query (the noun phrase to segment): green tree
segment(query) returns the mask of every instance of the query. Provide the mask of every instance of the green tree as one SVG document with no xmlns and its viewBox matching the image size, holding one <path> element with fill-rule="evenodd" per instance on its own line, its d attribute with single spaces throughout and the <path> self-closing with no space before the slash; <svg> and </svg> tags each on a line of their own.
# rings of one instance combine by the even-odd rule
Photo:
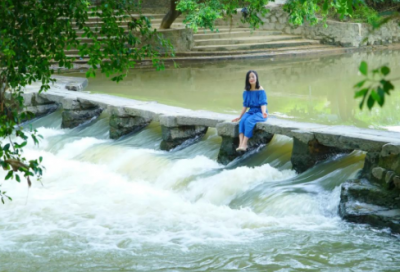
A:
<svg viewBox="0 0 400 272">
<path fill-rule="evenodd" d="M 89 68 L 85 76 L 93 78 L 98 70 L 117 82 L 121 81 L 134 66 L 144 58 L 152 60 L 154 66 L 158 69 L 163 69 L 160 52 L 173 54 L 171 44 L 163 39 L 151 26 L 150 19 L 145 16 L 140 15 L 140 5 L 129 0 L 103 0 L 98 6 L 91 6 L 91 2 L 84 0 L 67 0 L 63 1 L 51 0 L 1 0 L 0 6 L 0 165 L 7 173 L 5 180 L 14 179 L 19 183 L 24 176 L 30 186 L 30 177 L 37 176 L 39 179 L 42 175 L 42 158 L 28 161 L 23 154 L 23 150 L 30 136 L 37 145 L 39 136 L 35 130 L 27 134 L 23 129 L 22 122 L 33 116 L 24 109 L 23 92 L 23 87 L 38 80 L 42 83 L 40 91 L 46 91 L 55 80 L 52 76 L 56 71 L 50 67 L 55 61 L 59 67 L 68 69 L 73 68 L 75 57 L 67 57 L 65 50 L 73 48 L 80 50 L 78 57 L 87 57 Z M 87 23 L 90 16 L 96 16 L 101 23 L 93 26 Z M 2 203 L 6 199 L 11 199 L 6 192 L 0 190 L 0 196 Z M 127 23 L 127 28 L 121 27 L 121 22 Z M 83 43 L 82 38 L 91 40 Z"/>
<path fill-rule="evenodd" d="M 399 22 L 400 16 L 397 10 L 400 9 L 400 0 L 394 0 L 387 1 L 379 0 L 370 0 L 368 1 L 358 0 L 291 0 L 283 7 L 289 14 L 290 22 L 294 25 L 301 25 L 306 21 L 313 25 L 321 21 L 325 22 L 329 16 L 339 15 L 339 19 L 350 18 L 364 17 L 364 21 L 369 23 L 372 27 L 373 31 L 392 21 Z M 389 78 L 390 68 L 385 65 L 368 70 L 368 64 L 364 61 L 360 64 L 359 71 L 365 78 L 354 85 L 355 93 L 355 98 L 362 98 L 358 107 L 362 110 L 365 104 L 370 110 L 376 105 L 383 106 L 385 102 L 385 97 L 391 93 L 395 89 L 391 81 L 399 79 Z M 380 11 L 382 15 L 378 15 Z"/>
<path fill-rule="evenodd" d="M 190 28 L 197 31 L 199 27 L 208 28 L 214 31 L 215 22 L 217 19 L 228 18 L 234 14 L 237 14 L 237 9 L 246 7 L 247 11 L 245 17 L 244 15 L 242 21 L 250 24 L 251 27 L 258 28 L 262 23 L 261 18 L 269 11 L 265 6 L 270 2 L 275 1 L 263 0 L 232 0 L 234 1 L 225 0 L 170 0 L 170 9 L 163 19 L 160 28 L 165 29 L 169 28 L 177 17 L 183 13 L 185 16 L 184 23 Z"/>
</svg>

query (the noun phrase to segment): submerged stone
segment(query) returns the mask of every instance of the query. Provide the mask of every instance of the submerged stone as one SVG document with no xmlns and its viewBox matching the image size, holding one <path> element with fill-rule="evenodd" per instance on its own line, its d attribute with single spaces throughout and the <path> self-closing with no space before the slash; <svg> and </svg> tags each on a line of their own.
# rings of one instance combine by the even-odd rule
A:
<svg viewBox="0 0 400 272">
<path fill-rule="evenodd" d="M 365 179 L 356 179 L 346 181 L 342 186 L 339 208 L 339 213 L 342 218 L 350 222 L 359 223 L 366 223 L 378 228 L 389 228 L 394 233 L 400 233 L 400 203 L 398 191 L 388 190 L 377 184 L 373 184 Z"/>
<path fill-rule="evenodd" d="M 122 117 L 114 115 L 113 114 L 110 118 L 110 138 L 113 139 L 117 139 L 121 137 L 130 133 L 133 133 L 138 131 L 149 125 L 152 120 L 151 119 L 147 119 L 139 116 L 126 116 Z"/>
<path fill-rule="evenodd" d="M 235 159 L 243 155 L 244 151 L 235 151 L 239 144 L 239 137 L 223 136 L 221 134 L 222 140 L 220 149 L 217 160 L 220 163 L 226 165 Z M 254 134 L 253 132 L 253 137 L 249 139 L 248 146 L 248 150 L 246 151 L 251 151 L 262 145 L 268 144 L 272 139 L 274 135 L 270 133 L 263 131 L 264 130 L 255 129 Z M 217 132 L 220 134 L 226 133 L 228 135 L 236 135 L 231 130 L 228 129 Z"/>
<path fill-rule="evenodd" d="M 372 169 L 372 173 L 373 177 L 374 177 L 379 180 L 381 180 L 385 177 L 386 173 L 386 170 L 384 168 L 380 167 L 376 167 Z"/>
<path fill-rule="evenodd" d="M 69 110 L 62 113 L 62 128 L 73 128 L 78 126 L 86 122 L 96 118 L 100 116 L 102 109 L 98 108 L 96 109 L 83 110 L 77 111 L 73 111 Z"/>
<path fill-rule="evenodd" d="M 302 140 L 297 137 L 293 137 L 293 148 L 292 153 L 291 160 L 293 167 L 296 172 L 301 173 L 311 168 L 316 164 L 333 156 L 334 155 L 342 153 L 350 153 L 352 150 L 346 150 L 335 147 L 331 147 L 320 144 L 317 139 L 313 139 L 306 142 Z"/>
<path fill-rule="evenodd" d="M 62 114 L 62 123 L 61 128 L 73 128 L 78 126 L 86 122 L 99 117 L 103 110 L 98 105 L 86 100 L 82 100 L 78 99 L 79 100 L 64 99 L 62 102 L 64 110 Z"/>
<path fill-rule="evenodd" d="M 187 126 L 169 127 L 162 125 L 162 138 L 163 140 L 160 145 L 161 150 L 165 150 L 168 151 L 182 144 L 186 141 L 197 137 L 201 137 L 207 133 L 208 127 L 200 126 Z"/>
</svg>

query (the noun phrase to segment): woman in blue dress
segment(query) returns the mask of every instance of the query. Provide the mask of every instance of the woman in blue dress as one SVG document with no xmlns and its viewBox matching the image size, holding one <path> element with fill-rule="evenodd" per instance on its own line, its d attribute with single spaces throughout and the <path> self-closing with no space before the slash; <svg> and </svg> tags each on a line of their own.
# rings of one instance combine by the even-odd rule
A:
<svg viewBox="0 0 400 272">
<path fill-rule="evenodd" d="M 239 127 L 239 147 L 235 150 L 240 151 L 246 151 L 248 146 L 248 141 L 253 135 L 253 130 L 257 122 L 265 122 L 268 116 L 267 109 L 267 97 L 263 87 L 259 85 L 258 75 L 255 71 L 251 70 L 246 73 L 245 87 L 245 91 L 243 93 L 243 108 L 241 113 L 239 117 L 231 121 L 236 122 L 240 120 Z M 250 109 L 247 111 L 248 107 Z"/>
</svg>

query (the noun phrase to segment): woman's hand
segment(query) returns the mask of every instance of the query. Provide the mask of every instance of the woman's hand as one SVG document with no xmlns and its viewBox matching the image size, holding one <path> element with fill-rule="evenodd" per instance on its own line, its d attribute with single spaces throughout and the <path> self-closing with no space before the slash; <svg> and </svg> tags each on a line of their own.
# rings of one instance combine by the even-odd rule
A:
<svg viewBox="0 0 400 272">
<path fill-rule="evenodd" d="M 268 116 L 268 114 L 267 113 L 263 113 L 263 117 L 265 120 Z"/>
<path fill-rule="evenodd" d="M 236 122 L 240 121 L 241 118 L 239 117 L 234 119 L 233 118 L 232 122 Z"/>
</svg>

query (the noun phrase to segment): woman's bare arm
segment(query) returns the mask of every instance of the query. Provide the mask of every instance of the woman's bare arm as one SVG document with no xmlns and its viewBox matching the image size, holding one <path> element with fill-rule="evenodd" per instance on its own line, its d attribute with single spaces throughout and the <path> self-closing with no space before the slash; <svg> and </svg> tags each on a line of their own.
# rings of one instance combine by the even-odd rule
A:
<svg viewBox="0 0 400 272">
<path fill-rule="evenodd" d="M 266 105 L 262 105 L 261 108 L 261 110 L 263 114 L 267 112 L 266 111 L 267 106 Z"/>
<path fill-rule="evenodd" d="M 266 105 L 262 105 L 261 108 L 262 113 L 264 118 L 267 118 L 268 117 L 268 113 L 267 115 L 266 110 L 267 106 Z"/>
<path fill-rule="evenodd" d="M 247 107 L 243 107 L 243 108 L 239 117 L 232 120 L 234 122 L 236 122 L 240 120 L 247 110 L 248 108 Z"/>
</svg>

